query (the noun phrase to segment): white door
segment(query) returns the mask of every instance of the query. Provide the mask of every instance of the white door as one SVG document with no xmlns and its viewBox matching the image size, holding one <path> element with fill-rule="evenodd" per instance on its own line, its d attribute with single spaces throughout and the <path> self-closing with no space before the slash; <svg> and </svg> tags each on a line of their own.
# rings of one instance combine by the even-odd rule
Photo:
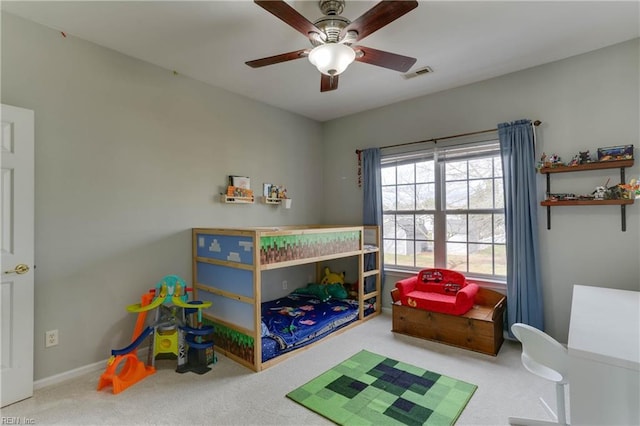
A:
<svg viewBox="0 0 640 426">
<path fill-rule="evenodd" d="M 34 139 L 34 111 L 2 104 L 1 114 L 1 135 L 0 148 L 1 164 L 0 211 L 1 215 L 0 234 L 1 267 L 0 316 L 0 366 L 0 407 L 33 396 L 34 314 Z"/>
</svg>

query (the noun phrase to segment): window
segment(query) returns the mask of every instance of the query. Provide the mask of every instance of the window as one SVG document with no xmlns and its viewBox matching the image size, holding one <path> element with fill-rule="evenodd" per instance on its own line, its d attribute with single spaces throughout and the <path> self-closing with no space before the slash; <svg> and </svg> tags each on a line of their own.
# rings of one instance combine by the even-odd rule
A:
<svg viewBox="0 0 640 426">
<path fill-rule="evenodd" d="M 456 270 L 473 276 L 500 279 L 504 279 L 506 275 L 506 255 L 503 186 L 501 160 L 498 140 L 485 142 L 444 147 L 436 146 L 422 151 L 405 154 L 383 155 L 382 164 L 384 266 L 391 269 L 416 270 L 431 267 L 438 267 Z"/>
</svg>

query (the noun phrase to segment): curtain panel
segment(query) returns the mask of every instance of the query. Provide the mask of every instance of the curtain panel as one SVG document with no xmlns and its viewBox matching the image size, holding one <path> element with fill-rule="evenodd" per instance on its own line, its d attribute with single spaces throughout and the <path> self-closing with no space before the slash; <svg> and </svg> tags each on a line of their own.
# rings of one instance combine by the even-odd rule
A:
<svg viewBox="0 0 640 426">
<path fill-rule="evenodd" d="M 362 172 L 363 194 L 363 225 L 373 225 L 382 226 L 382 214 L 383 210 L 382 201 L 381 153 L 380 148 L 370 148 L 362 150 Z M 381 289 L 384 287 L 384 269 L 382 268 L 384 256 L 383 248 L 384 244 L 379 247 L 379 254 L 381 261 L 380 271 Z M 375 269 L 375 255 L 365 255 L 365 270 Z M 365 278 L 365 289 L 375 288 L 375 284 L 367 281 L 375 278 L 374 276 Z"/>
<path fill-rule="evenodd" d="M 509 123 L 497 124 L 501 151 L 503 170 L 505 205 L 506 244 L 507 254 L 507 325 L 509 334 L 514 323 L 523 322 L 544 331 L 541 279 L 539 260 L 539 250 L 535 164 L 535 136 L 531 120 L 519 120 Z"/>
</svg>

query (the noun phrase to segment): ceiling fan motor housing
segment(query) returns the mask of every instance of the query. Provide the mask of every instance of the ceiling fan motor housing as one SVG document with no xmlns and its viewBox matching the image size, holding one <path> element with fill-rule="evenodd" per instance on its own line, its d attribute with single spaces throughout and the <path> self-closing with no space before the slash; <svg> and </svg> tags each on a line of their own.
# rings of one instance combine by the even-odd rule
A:
<svg viewBox="0 0 640 426">
<path fill-rule="evenodd" d="M 350 20 L 338 15 L 328 15 L 320 18 L 314 22 L 315 26 L 326 34 L 326 43 L 336 43 L 340 41 L 340 34 L 343 28 L 350 24 Z M 322 43 L 312 38 L 310 39 L 311 43 L 315 46 Z"/>
<path fill-rule="evenodd" d="M 319 7 L 321 11 L 324 15 L 337 15 L 341 14 L 344 8 L 345 0 L 319 0 Z"/>
</svg>

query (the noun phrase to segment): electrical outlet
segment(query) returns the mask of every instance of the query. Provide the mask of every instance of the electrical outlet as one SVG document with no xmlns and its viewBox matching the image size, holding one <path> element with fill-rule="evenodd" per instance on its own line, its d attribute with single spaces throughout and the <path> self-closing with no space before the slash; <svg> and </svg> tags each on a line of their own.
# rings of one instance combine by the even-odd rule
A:
<svg viewBox="0 0 640 426">
<path fill-rule="evenodd" d="M 45 346 L 46 348 L 58 345 L 58 330 L 50 330 L 45 333 Z"/>
<path fill-rule="evenodd" d="M 286 290 L 288 288 L 288 284 L 287 280 L 283 280 L 282 285 L 283 290 Z"/>
</svg>

